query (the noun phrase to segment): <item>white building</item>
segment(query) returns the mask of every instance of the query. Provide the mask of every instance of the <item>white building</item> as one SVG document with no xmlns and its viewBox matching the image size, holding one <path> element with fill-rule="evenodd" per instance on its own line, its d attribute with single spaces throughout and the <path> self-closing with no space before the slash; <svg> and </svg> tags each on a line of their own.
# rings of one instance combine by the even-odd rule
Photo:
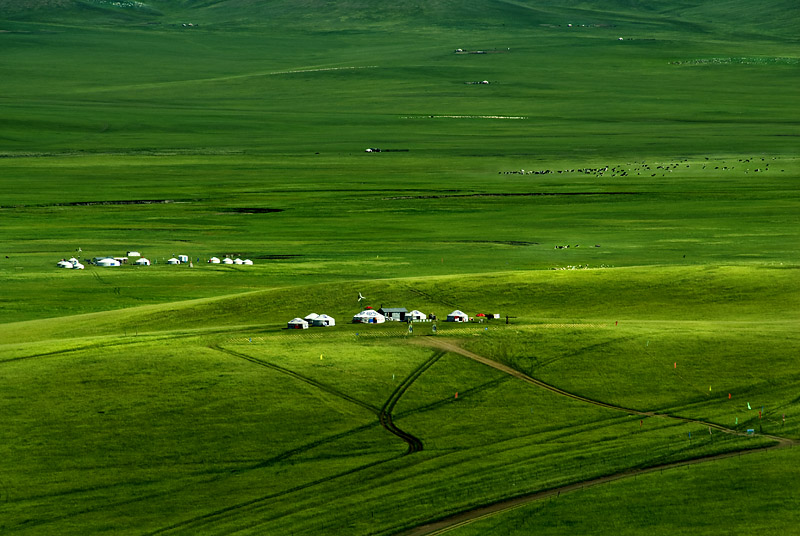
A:
<svg viewBox="0 0 800 536">
<path fill-rule="evenodd" d="M 412 311 L 406 314 L 406 320 L 410 319 L 412 321 L 423 321 L 427 319 L 427 316 L 423 313 L 417 310 L 412 310 Z"/>
<path fill-rule="evenodd" d="M 287 329 L 308 329 L 309 325 L 308 322 L 303 319 L 299 318 L 294 318 L 287 323 Z"/>
<path fill-rule="evenodd" d="M 466 314 L 459 310 L 455 310 L 447 316 L 446 322 L 468 322 L 470 318 Z"/>
<path fill-rule="evenodd" d="M 121 266 L 121 262 L 115 259 L 111 258 L 104 258 L 96 261 L 95 264 L 96 266 L 105 267 L 116 267 Z"/>
<path fill-rule="evenodd" d="M 376 311 L 371 309 L 367 309 L 353 316 L 353 323 L 363 323 L 368 324 L 383 323 L 386 321 L 385 317 Z"/>
<path fill-rule="evenodd" d="M 316 327 L 327 327 L 335 325 L 335 318 L 331 317 L 326 314 L 320 314 L 312 321 L 312 325 Z"/>
<path fill-rule="evenodd" d="M 166 262 L 171 265 L 177 265 L 181 263 L 182 262 L 178 259 L 173 257 L 173 258 L 168 259 Z"/>
<path fill-rule="evenodd" d="M 216 257 L 211 257 L 208 261 L 208 263 L 215 264 L 220 264 L 220 259 Z"/>
<path fill-rule="evenodd" d="M 134 262 L 135 265 L 144 266 L 150 266 L 151 262 L 147 258 L 141 257 Z"/>
</svg>

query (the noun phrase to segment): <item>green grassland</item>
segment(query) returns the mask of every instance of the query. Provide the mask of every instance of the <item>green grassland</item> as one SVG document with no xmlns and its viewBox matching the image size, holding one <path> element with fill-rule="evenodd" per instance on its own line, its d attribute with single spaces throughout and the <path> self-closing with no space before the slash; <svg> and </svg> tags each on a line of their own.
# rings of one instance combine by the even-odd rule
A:
<svg viewBox="0 0 800 536">
<path fill-rule="evenodd" d="M 743 455 L 653 472 L 558 496 L 453 529 L 452 534 L 685 533 L 794 532 L 799 508 L 796 453 L 767 436 L 800 440 L 797 349 L 800 318 L 800 182 L 797 7 L 785 0 L 554 2 L 540 1 L 206 1 L 0 0 L 0 412 L 0 532 L 11 534 L 393 534 L 473 508 L 610 475 L 731 452 Z M 454 309 L 503 315 L 501 319 L 467 325 L 427 324 L 350 325 L 360 292 L 371 306 L 404 306 L 444 316 Z M 140 250 L 154 266 L 58 270 L 60 258 L 122 254 Z M 429 344 L 431 339 L 450 341 L 563 391 L 555 392 Z M 287 320 L 313 312 L 334 315 L 337 326 L 297 332 L 284 329 Z M 254 266 L 210 265 L 208 257 L 250 257 Z M 166 258 L 188 254 L 194 265 L 167 266 Z"/>
</svg>

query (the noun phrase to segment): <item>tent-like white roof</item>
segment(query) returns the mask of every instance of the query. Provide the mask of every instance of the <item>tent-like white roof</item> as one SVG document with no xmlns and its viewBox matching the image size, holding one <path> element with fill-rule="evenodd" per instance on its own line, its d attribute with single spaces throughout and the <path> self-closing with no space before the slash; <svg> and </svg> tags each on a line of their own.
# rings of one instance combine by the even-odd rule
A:
<svg viewBox="0 0 800 536">
<path fill-rule="evenodd" d="M 310 321 L 315 319 L 320 316 L 319 315 L 315 313 L 310 313 L 304 317 L 305 320 Z"/>
<path fill-rule="evenodd" d="M 425 319 L 426 315 L 420 311 L 418 310 L 412 310 L 406 314 L 407 319 L 409 316 L 413 319 Z"/>
<path fill-rule="evenodd" d="M 173 257 L 173 258 L 168 259 L 167 262 L 168 264 L 177 265 L 175 264 L 180 264 L 181 261 L 178 259 Z"/>
<path fill-rule="evenodd" d="M 243 260 L 239 258 L 235 258 L 233 262 L 237 265 L 241 265 L 243 264 Z"/>
<path fill-rule="evenodd" d="M 463 320 L 464 319 L 468 320 L 469 316 L 459 310 L 455 310 L 447 316 L 447 320 L 458 318 Z"/>
<path fill-rule="evenodd" d="M 242 261 L 242 264 L 247 265 L 252 265 L 254 264 L 252 260 L 248 259 L 246 259 Z"/>
<path fill-rule="evenodd" d="M 110 258 L 105 258 L 97 261 L 96 260 L 96 265 L 106 267 L 117 266 L 121 266 L 120 262 L 114 259 Z"/>
<path fill-rule="evenodd" d="M 216 257 L 212 257 L 207 261 L 210 263 L 214 264 L 218 264 L 220 263 L 220 259 Z"/>
<path fill-rule="evenodd" d="M 225 257 L 222 261 L 223 264 L 234 264 L 234 262 L 232 259 Z"/>
<path fill-rule="evenodd" d="M 294 318 L 287 323 L 287 327 L 302 326 L 303 329 L 308 328 L 308 323 L 306 320 L 299 318 Z"/>
<path fill-rule="evenodd" d="M 57 267 L 69 269 L 75 268 L 72 262 L 64 260 L 62 260 L 57 263 Z"/>
<path fill-rule="evenodd" d="M 385 322 L 385 317 L 376 311 L 369 309 L 370 310 L 365 310 L 353 316 L 353 322 L 360 322 L 367 321 L 374 318 L 376 323 L 381 323 Z"/>
<path fill-rule="evenodd" d="M 73 268 L 76 269 L 85 269 L 85 267 L 82 263 L 78 262 L 75 262 L 71 264 L 73 264 Z"/>
<path fill-rule="evenodd" d="M 335 319 L 326 314 L 321 314 L 312 320 L 313 326 L 335 326 Z"/>
<path fill-rule="evenodd" d="M 151 263 L 148 258 L 141 257 L 134 262 L 135 265 L 149 266 Z"/>
</svg>

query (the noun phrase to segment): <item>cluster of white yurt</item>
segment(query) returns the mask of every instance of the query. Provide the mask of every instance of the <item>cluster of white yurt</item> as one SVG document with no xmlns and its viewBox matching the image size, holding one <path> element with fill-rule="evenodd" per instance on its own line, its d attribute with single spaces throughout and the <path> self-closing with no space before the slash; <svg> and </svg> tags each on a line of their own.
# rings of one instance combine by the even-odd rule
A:
<svg viewBox="0 0 800 536">
<path fill-rule="evenodd" d="M 216 264 L 239 265 L 253 265 L 254 263 L 252 260 L 248 259 L 235 258 L 235 259 L 228 257 L 221 259 L 217 257 L 211 257 L 207 262 L 211 264 Z"/>
<path fill-rule="evenodd" d="M 352 320 L 353 323 L 360 323 L 369 324 L 384 323 L 386 320 L 385 316 L 372 309 L 366 309 L 355 315 Z"/>
<path fill-rule="evenodd" d="M 335 319 L 327 314 L 322 314 L 310 313 L 304 318 L 295 318 L 287 323 L 287 329 L 308 329 L 309 326 L 318 327 L 328 327 L 335 326 Z"/>
<path fill-rule="evenodd" d="M 73 257 L 68 260 L 63 259 L 57 263 L 57 267 L 67 269 L 84 269 L 85 267 L 78 259 Z"/>
</svg>

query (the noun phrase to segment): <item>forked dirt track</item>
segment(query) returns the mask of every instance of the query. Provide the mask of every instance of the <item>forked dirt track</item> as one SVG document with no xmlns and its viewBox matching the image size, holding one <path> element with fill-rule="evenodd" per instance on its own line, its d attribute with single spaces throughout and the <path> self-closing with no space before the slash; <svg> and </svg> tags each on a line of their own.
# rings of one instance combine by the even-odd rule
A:
<svg viewBox="0 0 800 536">
<path fill-rule="evenodd" d="M 639 469 L 635 469 L 571 484 L 553 489 L 522 495 L 456 514 L 397 533 L 398 536 L 435 536 L 482 519 L 523 506 L 530 503 L 573 491 L 579 490 L 621 479 L 668 469 L 739 456 L 743 454 L 790 447 L 797 442 L 792 439 L 762 434 L 762 436 L 777 441 L 774 445 L 706 456 Z M 577 395 L 540 381 L 512 368 L 464 349 L 446 340 L 430 338 L 415 339 L 415 343 L 421 344 L 464 356 L 503 372 L 521 380 L 563 396 L 598 406 L 637 415 L 661 418 L 707 426 L 732 435 L 745 435 L 740 432 L 713 423 L 660 413 L 648 412 L 616 406 Z"/>
</svg>

